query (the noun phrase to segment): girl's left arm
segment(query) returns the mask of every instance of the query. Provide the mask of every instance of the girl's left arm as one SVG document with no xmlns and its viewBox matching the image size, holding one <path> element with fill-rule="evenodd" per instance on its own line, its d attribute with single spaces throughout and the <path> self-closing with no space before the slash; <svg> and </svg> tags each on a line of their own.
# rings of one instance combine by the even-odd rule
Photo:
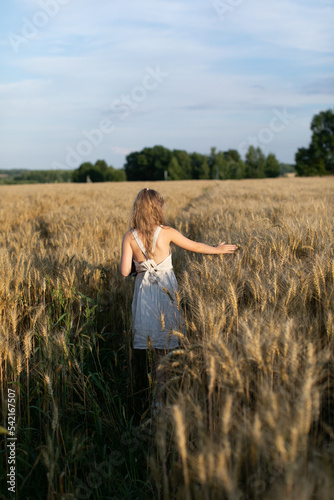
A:
<svg viewBox="0 0 334 500">
<path fill-rule="evenodd" d="M 132 250 L 130 243 L 131 233 L 129 232 L 124 235 L 124 236 L 122 244 L 122 251 L 120 267 L 120 273 L 125 277 L 129 275 L 131 271 L 133 253 Z"/>
</svg>

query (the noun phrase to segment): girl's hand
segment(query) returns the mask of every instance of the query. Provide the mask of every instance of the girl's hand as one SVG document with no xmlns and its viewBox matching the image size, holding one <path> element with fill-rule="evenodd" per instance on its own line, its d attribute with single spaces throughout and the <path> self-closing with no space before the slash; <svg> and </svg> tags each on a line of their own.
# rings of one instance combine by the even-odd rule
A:
<svg viewBox="0 0 334 500">
<path fill-rule="evenodd" d="M 239 248 L 235 245 L 226 245 L 225 242 L 221 242 L 216 248 L 220 251 L 217 253 L 221 254 L 230 253 L 235 253 L 233 252 Z"/>
</svg>

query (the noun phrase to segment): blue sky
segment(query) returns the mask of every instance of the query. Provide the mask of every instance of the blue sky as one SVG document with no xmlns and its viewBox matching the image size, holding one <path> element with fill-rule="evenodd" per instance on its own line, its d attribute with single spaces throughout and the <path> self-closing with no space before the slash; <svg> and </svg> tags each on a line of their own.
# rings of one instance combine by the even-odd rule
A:
<svg viewBox="0 0 334 500">
<path fill-rule="evenodd" d="M 27 168 L 32 169 L 75 168 L 85 161 L 105 160 L 116 168 L 123 167 L 127 153 L 160 144 L 171 149 L 182 149 L 209 154 L 212 145 L 219 150 L 238 149 L 243 156 L 249 144 L 258 145 L 267 154 L 273 151 L 280 161 L 291 163 L 298 148 L 309 144 L 311 135 L 310 124 L 313 114 L 334 107 L 334 4 L 332 0 L 201 0 L 125 0 L 121 2 L 102 0 L 7 0 L 2 6 L 0 47 L 1 55 L 0 99 L 1 107 L 0 123 L 2 142 L 0 168 Z"/>
</svg>

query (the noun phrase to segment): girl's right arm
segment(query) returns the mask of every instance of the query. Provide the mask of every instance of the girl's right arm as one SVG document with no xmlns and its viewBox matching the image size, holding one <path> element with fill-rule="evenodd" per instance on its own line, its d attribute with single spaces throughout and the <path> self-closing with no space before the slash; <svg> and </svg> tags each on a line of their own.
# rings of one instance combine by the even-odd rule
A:
<svg viewBox="0 0 334 500">
<path fill-rule="evenodd" d="M 122 245 L 122 250 L 120 268 L 120 273 L 125 277 L 129 275 L 131 271 L 131 267 L 133 254 L 130 242 L 131 240 L 131 232 L 129 231 L 124 235 Z"/>
<path fill-rule="evenodd" d="M 202 243 L 191 240 L 182 235 L 181 233 L 171 227 L 169 230 L 170 240 L 169 241 L 182 248 L 196 253 L 211 254 L 218 254 L 235 253 L 233 252 L 239 248 L 235 245 L 226 245 L 225 242 L 220 243 L 217 247 L 215 247 Z"/>
</svg>

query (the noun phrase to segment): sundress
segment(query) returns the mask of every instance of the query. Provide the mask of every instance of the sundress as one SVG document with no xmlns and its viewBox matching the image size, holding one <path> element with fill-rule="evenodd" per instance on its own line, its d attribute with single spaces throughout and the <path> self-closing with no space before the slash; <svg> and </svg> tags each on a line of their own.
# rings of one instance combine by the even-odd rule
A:
<svg viewBox="0 0 334 500">
<path fill-rule="evenodd" d="M 176 295 L 178 291 L 178 284 L 173 270 L 171 253 L 168 257 L 158 264 L 154 260 L 149 258 L 146 250 L 138 235 L 137 231 L 133 229 L 132 233 L 140 249 L 147 260 L 143 262 L 139 263 L 135 261 L 135 265 L 137 274 L 135 283 L 135 287 L 132 305 L 132 317 L 133 321 L 132 328 L 134 349 L 143 349 L 154 348 L 168 350 L 176 348 L 180 345 L 180 336 L 175 335 L 172 331 L 184 333 L 184 322 L 181 314 Z M 158 226 L 154 234 L 152 248 L 152 255 L 154 252 L 157 240 L 162 226 Z"/>
</svg>

